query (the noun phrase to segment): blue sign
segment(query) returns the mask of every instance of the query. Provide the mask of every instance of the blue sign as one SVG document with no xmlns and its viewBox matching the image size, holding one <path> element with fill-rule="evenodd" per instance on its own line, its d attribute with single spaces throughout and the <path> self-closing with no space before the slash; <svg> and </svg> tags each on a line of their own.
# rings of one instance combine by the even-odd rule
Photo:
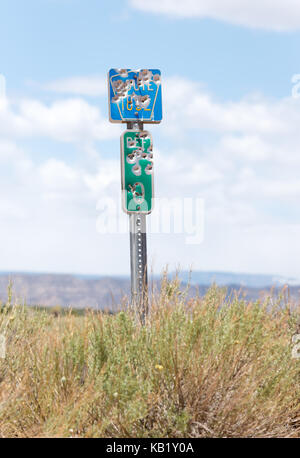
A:
<svg viewBox="0 0 300 458">
<path fill-rule="evenodd" d="M 133 70 L 127 69 L 111 69 L 108 74 L 109 92 L 109 118 L 111 122 L 120 122 L 141 121 L 145 123 L 159 123 L 162 119 L 161 75 L 160 70 L 154 69 Z"/>
</svg>

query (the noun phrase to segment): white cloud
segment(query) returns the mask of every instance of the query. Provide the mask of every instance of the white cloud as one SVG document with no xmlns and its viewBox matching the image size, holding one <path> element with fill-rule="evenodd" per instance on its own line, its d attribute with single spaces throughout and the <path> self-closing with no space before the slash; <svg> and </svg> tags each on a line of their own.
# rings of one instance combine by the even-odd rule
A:
<svg viewBox="0 0 300 458">
<path fill-rule="evenodd" d="M 107 189 L 111 189 L 112 186 L 117 184 L 119 189 L 119 173 L 120 165 L 118 160 L 102 159 L 101 162 L 101 168 L 93 174 L 89 173 L 85 173 L 83 177 L 85 184 L 94 197 L 95 196 L 99 198 Z M 115 192 L 115 185 L 113 189 L 113 192 Z"/>
<path fill-rule="evenodd" d="M 41 186 L 45 188 L 56 192 L 67 191 L 73 191 L 78 189 L 78 184 L 80 181 L 80 175 L 78 171 L 74 170 L 74 168 L 68 165 L 61 160 L 58 160 L 54 158 L 51 158 L 38 167 L 37 171 L 41 182 Z"/>
<path fill-rule="evenodd" d="M 208 0 L 139 0 L 129 0 L 129 4 L 134 8 L 147 12 L 157 13 L 180 18 L 211 18 L 235 24 L 254 28 L 271 29 L 280 31 L 298 29 L 300 28 L 300 4 L 298 0 Z"/>
<path fill-rule="evenodd" d="M 101 96 L 106 95 L 107 91 L 107 82 L 105 78 L 101 76 L 83 76 L 79 77 L 73 77 L 61 79 L 56 80 L 48 83 L 42 86 L 46 90 L 66 94 L 71 94 L 89 96 Z"/>
<path fill-rule="evenodd" d="M 94 170 L 83 161 L 71 163 L 62 158 L 57 159 L 54 152 L 51 158 L 43 158 L 43 154 L 36 160 L 31 160 L 28 152 L 8 141 L 0 141 L 0 178 L 1 182 L 0 207 L 1 236 L 0 241 L 0 270 L 22 270 L 80 272 L 89 272 L 112 273 L 115 267 L 111 253 L 110 243 L 114 244 L 122 261 L 118 263 L 118 268 L 125 273 L 127 267 L 126 252 L 127 246 L 121 238 L 116 236 L 100 237 L 96 229 L 97 214 L 96 205 L 99 198 L 116 193 L 120 186 L 119 162 L 103 159 L 94 162 Z"/>
<path fill-rule="evenodd" d="M 295 205 L 300 198 L 300 189 L 297 171 L 300 165 L 298 146 L 300 142 L 300 101 L 290 98 L 271 100 L 259 95 L 249 96 L 235 102 L 220 102 L 210 95 L 200 84 L 180 78 L 170 78 L 165 81 L 164 96 L 165 103 L 164 132 L 178 144 L 184 144 L 181 151 L 179 147 L 172 151 L 172 160 L 168 159 L 162 177 L 171 176 L 174 189 L 179 193 L 198 193 L 206 199 L 206 215 L 208 224 L 248 225 L 258 221 L 272 221 L 274 225 L 282 223 L 283 215 L 295 224 L 299 222 L 299 213 Z M 159 156 L 156 162 L 160 162 L 160 156 L 167 157 L 167 152 Z M 161 163 L 159 171 L 164 167 Z M 279 203 L 283 206 L 281 211 Z"/>
<path fill-rule="evenodd" d="M 118 137 L 120 130 L 119 126 L 110 124 L 107 118 L 103 117 L 98 107 L 92 105 L 80 98 L 71 98 L 56 101 L 51 104 L 47 105 L 35 99 L 22 99 L 13 106 L 9 103 L 4 109 L 0 110 L 0 132 L 3 137 L 8 137 L 13 138 L 22 137 L 45 136 L 57 140 L 67 142 L 74 142 L 92 140 L 103 140 Z"/>
<path fill-rule="evenodd" d="M 235 136 L 231 135 L 225 136 L 221 139 L 220 145 L 225 154 L 229 154 L 236 155 L 236 158 L 242 160 L 248 160 L 252 162 L 259 161 L 263 161 L 272 158 L 273 151 L 272 150 L 271 145 L 266 142 L 256 134 L 256 135 Z"/>
<path fill-rule="evenodd" d="M 0 139 L 0 163 L 6 162 L 11 160 L 12 157 L 17 158 L 18 156 L 18 158 L 23 154 L 22 149 L 18 148 L 16 144 L 11 142 L 4 139 Z"/>
<path fill-rule="evenodd" d="M 286 134 L 294 127 L 296 122 L 300 122 L 300 113 L 298 109 L 298 102 L 293 99 L 269 101 L 259 96 L 246 97 L 238 102 L 232 102 L 220 103 L 216 101 L 198 84 L 182 78 L 173 77 L 166 80 L 164 89 L 165 111 L 165 116 L 164 123 L 175 132 L 181 126 L 188 128 L 199 128 L 219 132 L 235 132 L 252 133 L 256 132 L 268 134 L 279 133 Z M 292 125 L 286 120 L 287 113 L 293 122 Z"/>
<path fill-rule="evenodd" d="M 35 135 L 43 135 L 60 140 L 70 142 L 78 140 L 91 139 L 89 138 L 98 139 L 109 138 L 111 134 L 109 122 L 101 118 L 98 108 L 92 106 L 82 99 L 69 99 L 55 102 L 49 107 L 35 100 L 24 100 L 20 106 L 20 114 L 26 119 Z"/>
<path fill-rule="evenodd" d="M 283 248 L 291 255 L 299 233 L 289 227 L 299 227 L 298 204 L 300 197 L 298 172 L 300 164 L 299 145 L 300 101 L 291 99 L 270 100 L 258 95 L 246 97 L 236 102 L 221 102 L 211 95 L 201 84 L 180 78 L 168 78 L 164 86 L 164 121 L 156 131 L 149 127 L 154 137 L 155 183 L 156 197 L 204 197 L 206 204 L 206 232 L 204 244 L 190 250 L 178 238 L 158 236 L 151 239 L 149 252 L 160 261 L 156 268 L 173 260 L 187 266 L 193 262 L 196 268 L 211 268 L 258 271 L 300 275 L 296 260 L 291 259 L 289 265 Z M 100 236 L 96 231 L 97 214 L 96 206 L 99 198 L 115 197 L 119 203 L 120 175 L 119 159 L 104 154 L 100 157 L 95 140 L 114 138 L 114 149 L 118 148 L 120 127 L 108 124 L 98 108 L 79 98 L 69 98 L 46 104 L 38 100 L 24 99 L 13 105 L 10 100 L 0 114 L 0 177 L 4 191 L 0 197 L 0 217 L 3 236 L 0 240 L 0 269 L 13 268 L 39 270 L 54 270 L 109 273 L 115 271 L 128 272 L 128 236 Z M 45 158 L 41 155 L 37 160 L 30 151 L 30 146 L 20 147 L 23 138 L 41 139 L 45 142 L 49 138 L 62 142 L 78 142 L 87 154 L 74 164 L 54 151 Z M 274 229 L 274 235 L 267 241 L 265 232 L 259 237 L 261 225 Z M 286 224 L 288 232 L 279 250 L 280 238 Z M 285 260 L 283 268 L 279 261 L 280 251 Z M 250 235 L 246 232 L 249 227 L 254 228 Z M 117 265 L 112 253 L 120 259 Z M 6 246 L 8 237 L 13 246 Z M 10 265 L 4 264 L 4 259 L 9 259 Z"/>
</svg>

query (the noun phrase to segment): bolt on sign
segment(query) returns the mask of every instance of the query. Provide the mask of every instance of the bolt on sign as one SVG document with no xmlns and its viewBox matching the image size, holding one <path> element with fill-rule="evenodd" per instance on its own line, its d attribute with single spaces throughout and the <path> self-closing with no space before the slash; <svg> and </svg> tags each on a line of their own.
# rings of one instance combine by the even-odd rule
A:
<svg viewBox="0 0 300 458">
<path fill-rule="evenodd" d="M 159 123 L 162 119 L 162 105 L 161 82 L 161 72 L 157 69 L 144 69 L 140 70 L 120 69 L 110 69 L 108 74 L 109 92 L 109 118 L 111 122 L 130 122 L 139 121 L 145 123 Z"/>
<path fill-rule="evenodd" d="M 138 213 L 149 214 L 153 208 L 154 187 L 153 182 L 153 154 L 152 137 L 148 131 L 127 130 L 121 135 L 121 167 L 122 189 L 122 200 L 123 210 L 127 213 Z"/>
</svg>

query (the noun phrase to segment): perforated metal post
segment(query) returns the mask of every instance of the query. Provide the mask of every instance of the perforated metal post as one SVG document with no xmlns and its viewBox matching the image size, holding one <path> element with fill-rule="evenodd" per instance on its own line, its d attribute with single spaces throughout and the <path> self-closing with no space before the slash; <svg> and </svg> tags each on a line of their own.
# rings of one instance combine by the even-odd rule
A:
<svg viewBox="0 0 300 458">
<path fill-rule="evenodd" d="M 140 320 L 143 324 L 148 311 L 148 293 L 147 289 L 148 285 L 147 266 L 147 251 L 146 228 L 146 215 L 142 214 L 130 214 L 130 246 L 131 268 L 131 292 L 132 304 L 136 309 Z"/>
<path fill-rule="evenodd" d="M 147 262 L 147 245 L 146 222 L 146 215 L 141 213 L 129 214 L 130 222 L 130 253 L 131 275 L 131 298 L 132 304 L 135 308 L 139 317 L 140 321 L 144 324 L 146 316 L 148 312 L 148 285 Z M 143 130 L 143 123 L 127 123 L 127 129 L 134 129 Z"/>
</svg>

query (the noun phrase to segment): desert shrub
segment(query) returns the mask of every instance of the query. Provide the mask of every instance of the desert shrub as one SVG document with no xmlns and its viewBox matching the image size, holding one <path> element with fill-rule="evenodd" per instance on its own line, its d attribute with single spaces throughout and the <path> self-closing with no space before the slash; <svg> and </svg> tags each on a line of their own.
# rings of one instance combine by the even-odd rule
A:
<svg viewBox="0 0 300 458">
<path fill-rule="evenodd" d="M 291 358 L 291 339 L 297 319 L 297 309 L 292 312 L 288 303 L 283 307 L 276 304 L 271 307 L 269 302 L 248 302 L 236 296 L 228 299 L 225 290 L 213 286 L 205 296 L 188 299 L 179 287 L 178 281 L 170 282 L 164 279 L 160 293 L 153 298 L 151 311 L 144 326 L 140 325 L 130 309 L 113 315 L 89 312 L 84 316 L 75 316 L 71 313 L 53 315 L 42 311 L 9 304 L 0 315 L 0 331 L 6 338 L 6 357 L 0 361 L 0 436 L 5 437 L 234 437 L 298 437 L 300 432 L 299 409 L 298 401 L 300 393 L 299 360 Z"/>
</svg>

